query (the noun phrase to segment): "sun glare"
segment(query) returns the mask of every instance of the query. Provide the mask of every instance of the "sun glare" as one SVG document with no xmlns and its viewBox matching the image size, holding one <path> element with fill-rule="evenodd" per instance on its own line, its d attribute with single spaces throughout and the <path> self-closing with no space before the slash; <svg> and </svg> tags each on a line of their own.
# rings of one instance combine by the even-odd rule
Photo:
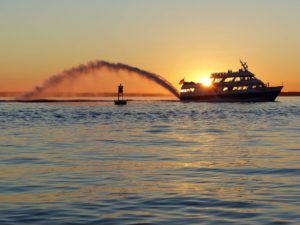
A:
<svg viewBox="0 0 300 225">
<path fill-rule="evenodd" d="M 207 87 L 211 86 L 212 82 L 212 79 L 208 77 L 204 77 L 200 79 L 200 83 Z"/>
</svg>

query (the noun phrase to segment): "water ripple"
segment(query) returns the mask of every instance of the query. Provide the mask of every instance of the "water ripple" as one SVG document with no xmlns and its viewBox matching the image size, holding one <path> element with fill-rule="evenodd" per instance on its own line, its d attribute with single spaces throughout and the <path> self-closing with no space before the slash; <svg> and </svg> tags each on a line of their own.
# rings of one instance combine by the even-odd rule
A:
<svg viewBox="0 0 300 225">
<path fill-rule="evenodd" d="M 300 141 L 300 102 L 298 98 L 279 98 L 279 102 L 271 103 L 183 103 L 175 101 L 133 101 L 124 107 L 117 107 L 106 102 L 77 104 L 29 103 L 1 103 L 0 118 L 0 225 L 43 224 L 173 224 L 300 224 L 300 218 Z"/>
</svg>

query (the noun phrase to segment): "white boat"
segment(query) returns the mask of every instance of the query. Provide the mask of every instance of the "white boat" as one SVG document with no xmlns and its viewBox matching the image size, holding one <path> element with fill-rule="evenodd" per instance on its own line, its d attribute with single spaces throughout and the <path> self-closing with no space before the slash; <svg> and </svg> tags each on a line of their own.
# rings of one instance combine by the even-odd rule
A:
<svg viewBox="0 0 300 225">
<path fill-rule="evenodd" d="M 281 91 L 283 86 L 270 87 L 269 84 L 265 84 L 260 80 L 256 78 L 254 74 L 249 71 L 247 63 L 241 61 L 242 68 L 235 72 L 228 70 L 228 72 L 220 73 L 212 73 L 210 79 L 211 77 L 211 85 L 207 86 L 200 83 L 190 82 L 185 82 L 183 79 L 181 83 L 182 84 L 180 98 L 183 101 L 193 101 L 216 102 L 239 102 L 246 101 L 251 102 L 274 101 Z"/>
</svg>

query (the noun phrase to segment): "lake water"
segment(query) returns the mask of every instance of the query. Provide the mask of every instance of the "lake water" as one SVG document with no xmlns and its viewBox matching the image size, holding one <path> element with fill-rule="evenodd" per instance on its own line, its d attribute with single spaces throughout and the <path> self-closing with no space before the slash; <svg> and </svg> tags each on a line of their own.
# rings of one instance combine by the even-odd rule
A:
<svg viewBox="0 0 300 225">
<path fill-rule="evenodd" d="M 173 101 L 132 101 L 126 106 L 114 106 L 111 102 L 96 103 L 0 103 L 0 224 L 188 224 L 300 224 L 300 97 L 280 97 L 277 102 L 269 103 L 184 103 Z"/>
</svg>

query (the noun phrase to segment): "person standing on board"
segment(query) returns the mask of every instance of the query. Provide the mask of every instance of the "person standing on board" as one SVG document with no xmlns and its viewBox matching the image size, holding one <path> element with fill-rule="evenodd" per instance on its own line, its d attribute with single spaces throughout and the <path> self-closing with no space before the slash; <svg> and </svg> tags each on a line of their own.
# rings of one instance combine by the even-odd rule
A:
<svg viewBox="0 0 300 225">
<path fill-rule="evenodd" d="M 118 87 L 118 101 L 120 98 L 121 97 L 123 101 L 123 86 L 121 83 Z"/>
</svg>

